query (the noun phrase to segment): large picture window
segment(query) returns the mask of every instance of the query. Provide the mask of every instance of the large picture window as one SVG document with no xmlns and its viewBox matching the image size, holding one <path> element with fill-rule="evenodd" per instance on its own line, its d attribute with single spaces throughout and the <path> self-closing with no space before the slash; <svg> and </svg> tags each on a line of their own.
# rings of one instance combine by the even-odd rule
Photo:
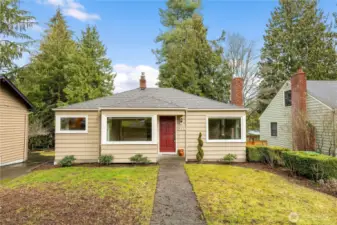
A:
<svg viewBox="0 0 337 225">
<path fill-rule="evenodd" d="M 242 134 L 241 130 L 242 128 L 241 122 L 241 118 L 208 118 L 208 140 L 238 140 L 242 139 Z"/>
<path fill-rule="evenodd" d="M 57 116 L 56 119 L 56 132 L 59 133 L 86 133 L 87 131 L 87 116 Z"/>
<path fill-rule="evenodd" d="M 111 142 L 112 141 L 152 141 L 152 117 L 144 118 L 135 117 L 133 118 L 125 118 L 107 117 L 107 141 Z"/>
</svg>

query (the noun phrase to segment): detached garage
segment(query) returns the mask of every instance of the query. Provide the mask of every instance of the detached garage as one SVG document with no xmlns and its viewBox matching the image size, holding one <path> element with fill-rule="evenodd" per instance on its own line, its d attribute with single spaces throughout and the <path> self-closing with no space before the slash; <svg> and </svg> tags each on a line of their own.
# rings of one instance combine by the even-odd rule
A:
<svg viewBox="0 0 337 225">
<path fill-rule="evenodd" d="M 4 76 L 0 76 L 0 166 L 10 165 L 11 164 L 23 162 L 27 159 L 28 147 L 28 117 L 29 111 L 33 110 L 33 106 L 28 100 L 15 86 L 9 79 Z"/>
</svg>

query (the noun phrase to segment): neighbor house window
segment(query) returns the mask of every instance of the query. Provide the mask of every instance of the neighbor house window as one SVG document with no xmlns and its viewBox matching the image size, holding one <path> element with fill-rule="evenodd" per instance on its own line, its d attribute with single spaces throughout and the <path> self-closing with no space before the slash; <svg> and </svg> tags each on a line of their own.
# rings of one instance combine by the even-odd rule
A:
<svg viewBox="0 0 337 225">
<path fill-rule="evenodd" d="M 275 136 L 276 138 L 277 134 L 277 122 L 271 122 L 271 136 Z"/>
<path fill-rule="evenodd" d="M 56 132 L 59 133 L 83 133 L 87 132 L 87 116 L 57 116 L 56 119 Z"/>
<path fill-rule="evenodd" d="M 212 141 L 213 140 L 238 140 L 242 139 L 242 135 L 241 128 L 242 130 L 241 118 L 208 118 L 208 140 Z"/>
<path fill-rule="evenodd" d="M 291 106 L 291 90 L 287 90 L 289 91 L 285 91 L 284 94 L 284 102 L 285 106 Z"/>
</svg>

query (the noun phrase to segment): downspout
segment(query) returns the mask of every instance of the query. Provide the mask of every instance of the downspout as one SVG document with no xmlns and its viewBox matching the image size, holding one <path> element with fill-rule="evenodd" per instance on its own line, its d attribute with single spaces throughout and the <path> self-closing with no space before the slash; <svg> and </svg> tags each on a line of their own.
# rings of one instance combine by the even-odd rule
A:
<svg viewBox="0 0 337 225">
<path fill-rule="evenodd" d="M 187 159 L 187 109 L 185 109 L 185 162 L 189 161 Z"/>
<path fill-rule="evenodd" d="M 101 151 L 102 139 L 101 134 L 102 136 L 102 113 L 101 109 L 98 109 L 99 117 L 99 126 L 100 124 L 99 129 L 99 158 L 101 155 Z"/>
<path fill-rule="evenodd" d="M 28 132 L 27 131 L 28 126 L 27 125 L 27 118 L 29 114 L 30 113 L 25 113 L 24 118 L 24 142 L 23 157 L 23 161 L 27 160 L 28 154 L 28 148 L 27 150 L 28 145 L 27 142 L 29 141 L 27 135 Z"/>
<path fill-rule="evenodd" d="M 336 112 L 337 110 L 335 109 L 334 109 L 332 114 L 333 116 L 333 137 L 334 149 L 333 156 L 336 156 L 337 147 L 336 138 L 337 133 L 336 131 L 337 127 L 336 120 Z"/>
</svg>

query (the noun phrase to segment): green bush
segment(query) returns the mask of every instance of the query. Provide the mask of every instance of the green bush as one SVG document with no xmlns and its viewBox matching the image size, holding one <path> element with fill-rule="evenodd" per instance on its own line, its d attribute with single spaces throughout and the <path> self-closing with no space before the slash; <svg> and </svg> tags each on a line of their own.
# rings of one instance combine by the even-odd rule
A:
<svg viewBox="0 0 337 225">
<path fill-rule="evenodd" d="M 111 155 L 101 155 L 99 158 L 99 163 L 103 165 L 107 165 L 111 164 L 111 161 L 112 163 L 114 157 Z"/>
<path fill-rule="evenodd" d="M 237 158 L 236 154 L 232 154 L 228 153 L 230 154 L 225 155 L 223 159 L 225 161 L 223 162 L 229 163 L 233 162 L 236 158 L 237 160 Z"/>
<path fill-rule="evenodd" d="M 246 157 L 249 162 L 264 162 L 263 156 L 259 148 L 255 146 L 247 146 L 246 149 Z"/>
<path fill-rule="evenodd" d="M 130 161 L 136 164 L 147 164 L 151 162 L 152 161 L 148 160 L 148 158 L 143 156 L 142 154 L 137 154 L 135 155 L 131 157 L 130 156 Z"/>
<path fill-rule="evenodd" d="M 288 151 L 282 153 L 282 157 L 285 163 L 285 166 L 290 169 L 294 173 L 312 179 L 316 181 L 322 179 L 326 180 L 327 179 L 337 178 L 337 158 L 330 156 L 319 154 L 313 152 L 295 151 Z"/>
<path fill-rule="evenodd" d="M 282 152 L 286 151 L 290 151 L 290 149 L 274 146 L 252 146 L 246 148 L 247 154 L 247 160 L 250 162 L 260 162 L 269 164 L 271 167 L 278 166 L 284 166 L 284 164 L 282 156 Z"/>
<path fill-rule="evenodd" d="M 68 156 L 65 156 L 59 163 L 60 166 L 64 167 L 68 167 L 72 166 L 73 162 L 77 159 L 72 155 Z"/>
</svg>

